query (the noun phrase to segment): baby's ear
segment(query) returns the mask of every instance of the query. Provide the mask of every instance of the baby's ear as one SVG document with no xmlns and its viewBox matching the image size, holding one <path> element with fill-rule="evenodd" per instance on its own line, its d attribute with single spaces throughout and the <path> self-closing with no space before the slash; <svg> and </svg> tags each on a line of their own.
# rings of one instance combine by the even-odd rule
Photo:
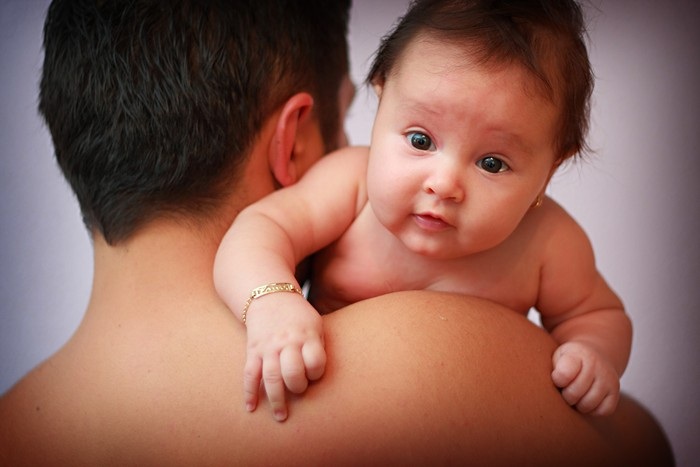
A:
<svg viewBox="0 0 700 467">
<path fill-rule="evenodd" d="M 282 187 L 290 185 L 296 182 L 298 178 L 296 166 L 294 159 L 295 147 L 298 143 L 297 139 L 301 137 L 300 133 L 309 120 L 313 106 L 313 99 L 310 94 L 302 92 L 294 95 L 285 102 L 278 119 L 268 152 L 269 164 L 272 173 L 276 180 Z"/>
<path fill-rule="evenodd" d="M 556 171 L 567 161 L 576 153 L 574 151 L 572 154 L 558 157 L 553 163 L 548 176 L 546 184 L 548 184 Z"/>
</svg>

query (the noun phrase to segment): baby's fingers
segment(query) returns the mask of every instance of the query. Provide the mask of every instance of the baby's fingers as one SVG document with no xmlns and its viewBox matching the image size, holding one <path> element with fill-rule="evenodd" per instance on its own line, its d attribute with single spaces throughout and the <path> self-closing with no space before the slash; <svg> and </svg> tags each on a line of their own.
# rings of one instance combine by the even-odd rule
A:
<svg viewBox="0 0 700 467">
<path fill-rule="evenodd" d="M 557 382 L 557 376 L 567 372 L 565 371 L 557 372 L 556 368 L 552 375 L 554 381 L 561 389 L 562 398 L 570 405 L 575 406 L 580 403 L 581 399 L 589 392 L 593 384 L 595 375 L 593 369 L 590 365 L 586 365 L 583 361 L 574 357 L 565 356 L 559 361 L 565 363 L 568 369 L 575 368 L 579 368 L 577 369 L 574 379 L 563 385 L 558 384 L 564 380 L 564 378 Z"/>
<path fill-rule="evenodd" d="M 244 400 L 246 408 L 249 412 L 254 411 L 257 406 L 258 402 L 262 369 L 262 361 L 257 357 L 248 357 L 244 370 Z"/>
<path fill-rule="evenodd" d="M 612 415 L 615 411 L 617 407 L 619 400 L 619 392 L 615 393 L 608 394 L 598 406 L 591 413 L 591 415 L 598 416 L 607 416 Z"/>
<path fill-rule="evenodd" d="M 553 381 L 557 387 L 562 388 L 566 387 L 573 382 L 582 370 L 582 361 L 579 357 L 569 354 L 561 352 L 558 348 L 553 357 L 554 363 L 554 369 L 551 376 Z"/>
<path fill-rule="evenodd" d="M 615 378 L 606 378 L 606 374 L 598 374 L 595 378 L 590 388 L 584 396 L 580 399 L 576 405 L 577 410 L 582 413 L 600 416 L 611 415 L 616 409 L 619 398 L 619 379 Z"/>
<path fill-rule="evenodd" d="M 303 360 L 306 370 L 306 377 L 311 381 L 319 380 L 325 371 L 326 359 L 326 354 L 322 340 L 318 339 L 307 343 L 303 346 L 302 351 Z"/>
<path fill-rule="evenodd" d="M 293 347 L 285 347 L 280 354 L 280 361 L 282 378 L 286 386 L 292 393 L 299 394 L 304 392 L 308 385 L 304 363 L 302 356 L 298 349 Z"/>
<path fill-rule="evenodd" d="M 281 372 L 279 356 L 275 355 L 264 359 L 262 372 L 265 389 L 275 420 L 280 421 L 286 420 L 287 416 L 287 409 L 285 399 L 285 384 Z"/>
</svg>

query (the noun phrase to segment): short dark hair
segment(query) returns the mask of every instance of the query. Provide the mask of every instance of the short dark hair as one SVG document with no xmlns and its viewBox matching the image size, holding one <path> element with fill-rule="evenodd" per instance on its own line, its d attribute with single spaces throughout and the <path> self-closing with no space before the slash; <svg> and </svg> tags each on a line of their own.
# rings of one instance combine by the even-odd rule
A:
<svg viewBox="0 0 700 467">
<path fill-rule="evenodd" d="M 162 214 L 175 213 L 198 216 L 219 205 L 235 180 L 267 116 L 295 93 L 307 90 L 314 98 L 314 107 L 327 148 L 332 150 L 339 128 L 338 94 L 342 77 L 349 71 L 346 39 L 350 0 L 54 0 L 49 8 L 44 28 L 44 61 L 40 87 L 39 108 L 52 135 L 57 161 L 76 195 L 87 227 L 100 232 L 111 245 L 127 238 L 143 224 Z"/>
<path fill-rule="evenodd" d="M 589 126 L 590 100 L 594 84 L 594 79 L 585 43 L 586 32 L 583 14 L 578 3 L 572 0 L 414 0 L 405 15 L 390 33 L 384 37 L 376 54 L 367 79 L 369 83 L 382 84 L 395 69 L 396 64 L 409 43 L 421 34 L 465 46 L 465 51 L 482 65 L 516 63 L 521 65 L 533 75 L 543 95 L 559 106 L 561 114 L 554 150 L 559 161 L 588 149 L 585 141 Z"/>
</svg>

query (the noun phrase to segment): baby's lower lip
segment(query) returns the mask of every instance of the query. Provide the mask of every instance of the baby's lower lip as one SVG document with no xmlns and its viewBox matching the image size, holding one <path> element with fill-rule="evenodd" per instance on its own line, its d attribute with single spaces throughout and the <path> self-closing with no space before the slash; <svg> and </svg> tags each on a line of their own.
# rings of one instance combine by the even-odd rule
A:
<svg viewBox="0 0 700 467">
<path fill-rule="evenodd" d="M 426 230 L 433 231 L 441 231 L 447 229 L 452 226 L 446 222 L 441 219 L 428 214 L 415 214 L 414 217 L 415 221 L 418 225 L 420 227 Z"/>
</svg>

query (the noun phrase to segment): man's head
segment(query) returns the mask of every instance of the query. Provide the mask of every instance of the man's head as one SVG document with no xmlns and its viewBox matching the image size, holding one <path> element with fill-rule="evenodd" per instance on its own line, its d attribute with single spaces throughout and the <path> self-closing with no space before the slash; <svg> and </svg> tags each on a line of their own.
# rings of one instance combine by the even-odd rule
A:
<svg viewBox="0 0 700 467">
<path fill-rule="evenodd" d="M 346 35 L 350 0 L 279 0 L 201 1 L 141 0 L 128 2 L 113 0 L 54 0 L 48 11 L 44 32 L 45 58 L 41 82 L 39 107 L 52 134 L 58 163 L 77 196 L 86 225 L 113 244 L 125 239 L 150 220 L 163 215 L 205 216 L 221 204 L 237 180 L 266 119 L 296 93 L 306 90 L 314 99 L 313 111 L 328 150 L 333 149 L 339 129 L 338 90 L 348 69 Z"/>
</svg>

